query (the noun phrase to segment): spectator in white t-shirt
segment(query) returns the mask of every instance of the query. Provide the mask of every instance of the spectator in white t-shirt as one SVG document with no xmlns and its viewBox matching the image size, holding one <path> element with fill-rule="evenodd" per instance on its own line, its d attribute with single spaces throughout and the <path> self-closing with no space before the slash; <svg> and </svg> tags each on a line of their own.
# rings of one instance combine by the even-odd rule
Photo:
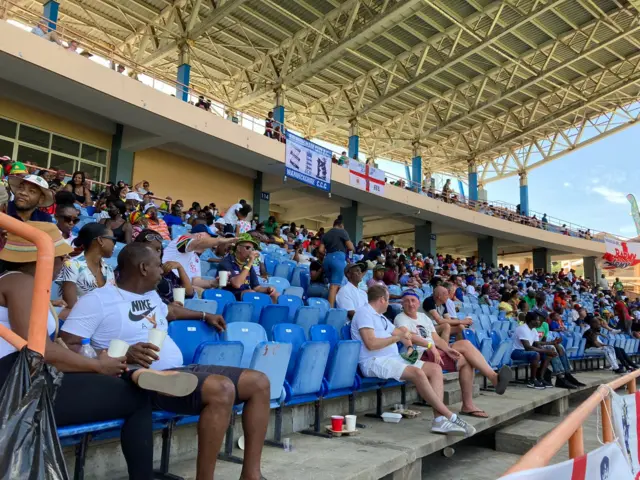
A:
<svg viewBox="0 0 640 480">
<path fill-rule="evenodd" d="M 217 280 L 208 280 L 202 279 L 200 260 L 199 256 L 208 249 L 214 249 L 218 246 L 233 243 L 235 242 L 236 238 L 226 238 L 212 237 L 208 232 L 206 225 L 200 224 L 193 227 L 191 234 L 183 235 L 171 241 L 164 250 L 162 261 L 165 263 L 172 261 L 176 261 L 182 265 L 194 288 L 201 289 L 217 288 Z M 174 271 L 178 276 L 179 272 Z"/>
<path fill-rule="evenodd" d="M 512 377 L 512 370 L 507 366 L 503 366 L 497 374 L 486 361 L 480 352 L 467 340 L 457 341 L 451 346 L 438 335 L 432 322 L 424 313 L 418 312 L 420 300 L 417 294 L 412 290 L 408 290 L 403 293 L 402 300 L 403 312 L 395 317 L 395 326 L 399 328 L 406 327 L 413 335 L 411 339 L 413 347 L 417 349 L 421 360 L 441 365 L 443 369 L 449 372 L 459 371 L 459 381 L 462 392 L 462 406 L 460 414 L 480 418 L 485 418 L 489 417 L 483 410 L 475 406 L 473 399 L 473 391 L 475 370 L 480 371 L 496 388 L 496 393 L 503 395 Z"/>
<path fill-rule="evenodd" d="M 242 198 L 239 202 L 229 207 L 223 218 L 225 228 L 224 233 L 235 233 L 235 228 L 238 221 L 237 211 L 244 206 L 247 202 Z"/>
<path fill-rule="evenodd" d="M 409 381 L 415 384 L 419 394 L 434 409 L 434 418 L 431 429 L 433 433 L 470 436 L 475 433 L 475 429 L 449 410 L 443 402 L 443 380 L 442 369 L 434 363 L 415 359 L 405 359 L 400 355 L 396 342 L 402 342 L 407 348 L 412 346 L 412 335 L 406 327 L 397 328 L 383 315 L 387 310 L 389 303 L 389 294 L 387 289 L 381 286 L 372 286 L 368 291 L 368 303 L 357 310 L 351 323 L 351 337 L 362 342 L 359 358 L 359 366 L 364 376 Z"/>
<path fill-rule="evenodd" d="M 367 293 L 357 287 L 363 278 L 363 274 L 367 269 L 366 264 L 358 263 L 347 265 L 344 270 L 344 274 L 347 278 L 348 282 L 345 286 L 341 287 L 336 297 L 336 307 L 347 310 L 349 319 L 352 319 L 357 309 L 362 306 L 367 304 Z"/>
<path fill-rule="evenodd" d="M 254 370 L 208 365 L 188 365 L 193 359 L 184 359 L 182 353 L 170 336 L 166 336 L 161 349 L 148 342 L 149 330 L 155 328 L 166 332 L 170 321 L 199 318 L 219 331 L 224 331 L 226 324 L 221 316 L 192 311 L 176 305 L 163 303 L 155 289 L 163 274 L 159 254 L 147 244 L 136 242 L 126 246 L 118 256 L 118 269 L 120 274 L 116 284 L 97 289 L 81 298 L 71 312 L 62 330 L 61 337 L 71 350 L 79 350 L 82 340 L 88 338 L 95 350 L 107 349 L 111 340 L 120 339 L 131 345 L 126 355 L 128 364 L 156 370 L 167 370 L 193 374 L 186 376 L 198 386 L 189 395 L 173 396 L 152 392 L 150 396 L 155 408 L 184 415 L 199 415 L 198 432 L 199 453 L 197 459 L 197 478 L 213 478 L 217 456 L 222 444 L 234 404 L 244 403 L 243 416 L 244 434 L 246 438 L 242 478 L 261 478 L 260 460 L 269 418 L 270 388 L 268 376 Z M 139 385 L 144 388 L 141 377 Z"/>
<path fill-rule="evenodd" d="M 549 365 L 551 358 L 557 356 L 555 349 L 551 350 L 545 349 L 538 344 L 539 340 L 539 336 L 536 328 L 540 326 L 540 315 L 536 312 L 528 312 L 525 317 L 525 323 L 517 327 L 512 337 L 513 343 L 513 350 L 511 356 L 513 360 L 529 362 L 531 369 L 531 376 L 527 384 L 527 388 L 542 389 L 546 389 L 542 379 Z"/>
</svg>

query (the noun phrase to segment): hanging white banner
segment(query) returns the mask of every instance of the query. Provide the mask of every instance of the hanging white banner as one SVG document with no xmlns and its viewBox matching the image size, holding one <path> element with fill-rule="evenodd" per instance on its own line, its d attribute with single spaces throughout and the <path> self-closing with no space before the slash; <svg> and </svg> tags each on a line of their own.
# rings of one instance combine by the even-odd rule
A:
<svg viewBox="0 0 640 480">
<path fill-rule="evenodd" d="M 627 269 L 640 263 L 640 243 L 620 241 L 610 237 L 605 237 L 604 240 L 606 248 L 606 252 L 603 256 L 603 268 L 608 270 L 617 269 Z"/>
<path fill-rule="evenodd" d="M 612 415 L 614 430 L 619 445 L 627 459 L 633 474 L 636 478 L 640 478 L 640 446 L 638 442 L 640 424 L 638 420 L 640 405 L 640 391 L 636 393 L 622 396 L 616 394 L 612 394 Z"/>
<path fill-rule="evenodd" d="M 623 453 L 617 443 L 613 442 L 602 446 L 584 456 L 546 467 L 516 473 L 500 478 L 500 480 L 635 480 L 626 461 Z"/>
</svg>

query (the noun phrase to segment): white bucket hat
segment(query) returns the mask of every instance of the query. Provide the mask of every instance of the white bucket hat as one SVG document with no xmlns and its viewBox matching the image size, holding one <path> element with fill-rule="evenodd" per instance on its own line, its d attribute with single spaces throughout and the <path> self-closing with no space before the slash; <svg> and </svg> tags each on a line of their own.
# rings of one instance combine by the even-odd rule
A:
<svg viewBox="0 0 640 480">
<path fill-rule="evenodd" d="M 32 174 L 28 174 L 23 177 L 17 176 L 9 176 L 8 181 L 14 196 L 20 184 L 24 182 L 32 183 L 40 188 L 45 199 L 36 206 L 39 208 L 46 208 L 50 206 L 54 203 L 54 194 L 49 188 L 48 183 L 42 177 Z"/>
</svg>

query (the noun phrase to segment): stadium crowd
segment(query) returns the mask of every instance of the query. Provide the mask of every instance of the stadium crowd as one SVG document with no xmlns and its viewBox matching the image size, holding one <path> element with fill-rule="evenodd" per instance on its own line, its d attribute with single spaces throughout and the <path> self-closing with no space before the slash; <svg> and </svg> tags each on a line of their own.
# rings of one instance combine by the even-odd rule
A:
<svg viewBox="0 0 640 480">
<path fill-rule="evenodd" d="M 276 304 L 281 292 L 269 282 L 268 257 L 262 250 L 275 248 L 309 272 L 304 297 L 326 298 L 331 306 L 347 311 L 350 338 L 361 341 L 358 365 L 363 376 L 414 382 L 420 396 L 434 409 L 433 433 L 470 436 L 476 429 L 461 417 L 485 418 L 489 415 L 473 403 L 473 382 L 477 370 L 503 395 L 512 380 L 511 361 L 493 365 L 477 344 L 481 334 L 507 324 L 512 364 L 528 364 L 532 372 L 526 387 L 540 389 L 556 387 L 574 389 L 584 385 L 575 377 L 563 339 L 566 331 L 578 329 L 592 351 L 601 351 L 617 374 L 638 367 L 623 348 L 608 344 L 605 332 L 640 338 L 640 301 L 626 298 L 619 281 L 610 286 L 606 279 L 586 279 L 569 272 L 518 271 L 513 265 L 491 264 L 475 257 L 459 258 L 400 247 L 379 237 L 353 243 L 339 217 L 330 229 L 308 230 L 304 225 L 280 224 L 274 216 L 262 219 L 252 215 L 252 208 L 244 199 L 222 211 L 214 204 L 185 206 L 181 200 L 154 203 L 152 185 L 143 179 L 132 186 L 119 182 L 96 192 L 82 172 L 30 172 L 23 164 L 3 158 L 4 183 L 0 187 L 0 210 L 49 234 L 56 248 L 54 282 L 60 289 L 60 299 L 53 301 L 48 326 L 53 340 L 47 344 L 45 360 L 66 373 L 53 409 L 59 426 L 124 417 L 122 445 L 131 478 L 152 478 L 151 411 L 157 409 L 187 415 L 199 415 L 197 478 L 213 478 L 217 452 L 221 447 L 233 406 L 242 402 L 246 441 L 242 479 L 261 479 L 260 460 L 269 417 L 269 380 L 264 374 L 249 369 L 185 364 L 182 353 L 169 336 L 161 351 L 147 340 L 149 328 L 167 329 L 170 321 L 197 318 L 223 332 L 227 325 L 224 316 L 190 309 L 174 298 L 174 288 L 184 288 L 186 299 L 201 297 L 206 290 L 222 288 L 239 300 L 248 292 L 264 293 Z M 23 299 L 31 297 L 37 248 L 9 232 L 2 238 L 0 288 L 0 323 L 26 337 L 29 314 Z M 454 413 L 443 401 L 443 375 L 445 371 L 458 371 L 463 400 L 460 410 Z M 0 383 L 4 383 L 18 352 L 0 339 Z M 109 358 L 105 351 L 113 339 L 125 340 L 131 347 L 122 358 Z M 468 309 L 471 304 L 496 315 L 488 329 Z M 100 354 L 95 360 L 77 354 L 87 338 Z M 91 394 L 91 403 L 73 393 L 80 387 Z M 142 367 L 129 372 L 127 365 Z M 225 282 L 219 272 L 228 272 Z"/>
</svg>

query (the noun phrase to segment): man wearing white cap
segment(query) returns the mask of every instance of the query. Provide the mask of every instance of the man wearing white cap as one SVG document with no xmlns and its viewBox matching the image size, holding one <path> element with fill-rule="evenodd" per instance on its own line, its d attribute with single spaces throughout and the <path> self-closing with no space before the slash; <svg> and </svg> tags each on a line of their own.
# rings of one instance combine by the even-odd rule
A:
<svg viewBox="0 0 640 480">
<path fill-rule="evenodd" d="M 127 212 L 132 212 L 137 210 L 138 206 L 142 201 L 142 199 L 138 193 L 134 192 L 128 192 L 125 197 L 125 203 Z"/>
<path fill-rule="evenodd" d="M 8 215 L 23 221 L 54 222 L 51 215 L 39 209 L 51 206 L 54 202 L 54 196 L 47 183 L 44 179 L 36 175 L 29 174 L 22 177 L 14 176 L 10 176 L 8 180 L 11 190 L 14 195 L 14 200 L 9 202 L 7 209 Z"/>
</svg>

